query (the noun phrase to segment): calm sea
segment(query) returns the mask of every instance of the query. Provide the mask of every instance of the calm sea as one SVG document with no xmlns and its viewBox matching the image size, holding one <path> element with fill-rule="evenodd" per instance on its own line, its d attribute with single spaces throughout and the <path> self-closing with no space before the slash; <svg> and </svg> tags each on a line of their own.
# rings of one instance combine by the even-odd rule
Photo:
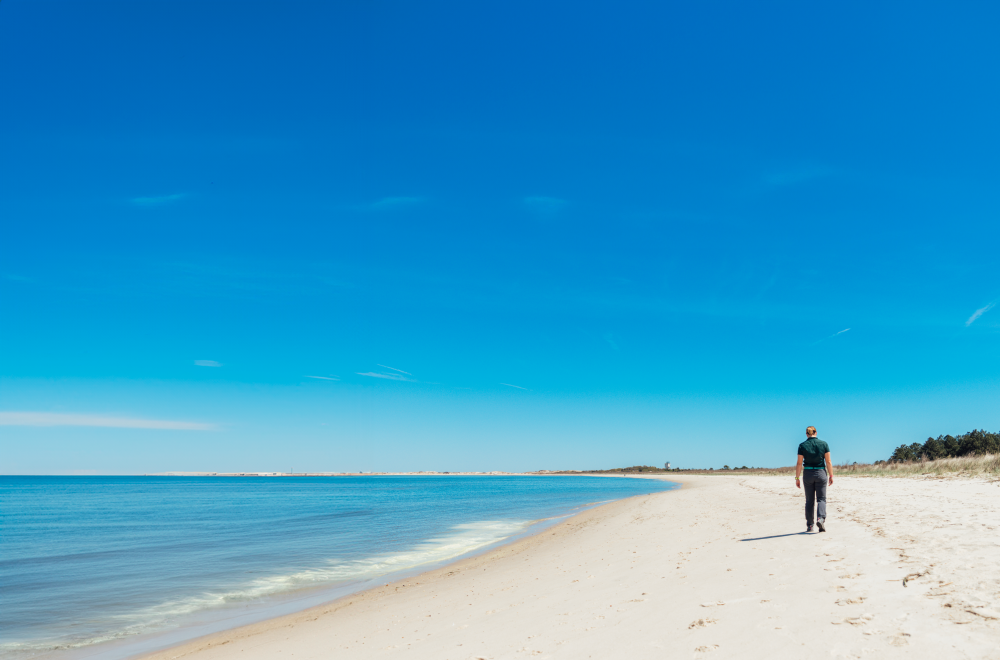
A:
<svg viewBox="0 0 1000 660">
<path fill-rule="evenodd" d="M 303 608 L 426 569 L 526 533 L 543 523 L 596 503 L 678 487 L 668 482 L 640 479 L 583 477 L 457 476 L 362 476 L 309 478 L 121 477 L 0 477 L 0 658 L 29 658 L 55 652 L 55 656 L 121 658 L 205 634 Z"/>
</svg>

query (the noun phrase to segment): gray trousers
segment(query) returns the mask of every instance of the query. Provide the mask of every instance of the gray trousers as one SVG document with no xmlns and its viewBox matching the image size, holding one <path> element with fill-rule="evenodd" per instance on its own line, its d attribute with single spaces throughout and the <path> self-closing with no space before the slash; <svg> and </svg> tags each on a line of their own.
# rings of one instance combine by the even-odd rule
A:
<svg viewBox="0 0 1000 660">
<path fill-rule="evenodd" d="M 816 508 L 816 517 L 821 520 L 825 520 L 827 500 L 826 496 L 828 476 L 825 469 L 805 469 L 803 473 L 802 483 L 806 498 L 805 511 L 807 524 L 811 526 L 814 522 L 814 505 Z"/>
</svg>

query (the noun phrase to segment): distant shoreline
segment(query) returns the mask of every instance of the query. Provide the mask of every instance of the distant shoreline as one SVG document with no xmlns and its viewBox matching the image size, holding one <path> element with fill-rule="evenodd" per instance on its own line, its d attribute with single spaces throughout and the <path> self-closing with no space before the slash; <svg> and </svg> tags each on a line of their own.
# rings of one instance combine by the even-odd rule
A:
<svg viewBox="0 0 1000 660">
<path fill-rule="evenodd" d="M 528 473 L 521 473 L 497 471 L 485 472 L 450 472 L 416 471 L 414 472 L 314 472 L 292 473 L 266 472 L 178 472 L 146 473 L 136 476 L 173 476 L 184 477 L 207 476 L 230 477 L 322 477 L 345 476 L 414 476 L 477 475 L 482 476 L 486 475 L 521 476 L 544 474 L 544 472 Z"/>
<path fill-rule="evenodd" d="M 529 472 L 486 471 L 423 471 L 401 472 L 304 472 L 300 473 L 260 472 L 178 472 L 144 473 L 136 476 L 165 476 L 188 477 L 208 476 L 227 477 L 328 477 L 351 476 L 597 476 L 634 477 L 653 476 L 662 477 L 681 474 L 670 472 L 650 473 L 632 472 L 618 473 L 607 471 L 585 471 L 563 470 L 558 471 L 540 470 Z M 127 475 L 77 475 L 81 476 L 129 476 Z"/>
</svg>

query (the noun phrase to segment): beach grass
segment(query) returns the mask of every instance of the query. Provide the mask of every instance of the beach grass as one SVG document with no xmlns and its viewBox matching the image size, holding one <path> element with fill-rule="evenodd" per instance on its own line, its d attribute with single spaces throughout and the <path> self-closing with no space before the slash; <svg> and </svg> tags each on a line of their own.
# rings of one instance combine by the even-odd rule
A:
<svg viewBox="0 0 1000 660">
<path fill-rule="evenodd" d="M 946 458 L 934 460 L 919 460 L 903 462 L 857 463 L 847 463 L 834 466 L 834 476 L 885 477 L 995 477 L 1000 476 L 1000 454 L 987 454 L 979 456 L 969 456 Z M 709 471 L 685 471 L 703 474 L 743 474 L 776 476 L 781 475 L 795 475 L 795 466 L 774 468 L 755 468 Z"/>
</svg>

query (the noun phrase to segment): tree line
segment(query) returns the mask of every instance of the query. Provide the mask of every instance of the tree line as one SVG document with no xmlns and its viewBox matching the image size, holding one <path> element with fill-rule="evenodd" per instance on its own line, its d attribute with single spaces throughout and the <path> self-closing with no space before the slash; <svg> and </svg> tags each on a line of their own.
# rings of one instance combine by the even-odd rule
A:
<svg viewBox="0 0 1000 660">
<path fill-rule="evenodd" d="M 936 438 L 930 437 L 922 444 L 915 442 L 909 445 L 904 444 L 895 449 L 888 462 L 900 462 L 915 461 L 923 459 L 933 460 L 943 458 L 990 454 L 1000 454 L 1000 433 L 992 433 L 981 430 L 974 430 L 957 437 L 949 435 L 941 435 Z"/>
</svg>

